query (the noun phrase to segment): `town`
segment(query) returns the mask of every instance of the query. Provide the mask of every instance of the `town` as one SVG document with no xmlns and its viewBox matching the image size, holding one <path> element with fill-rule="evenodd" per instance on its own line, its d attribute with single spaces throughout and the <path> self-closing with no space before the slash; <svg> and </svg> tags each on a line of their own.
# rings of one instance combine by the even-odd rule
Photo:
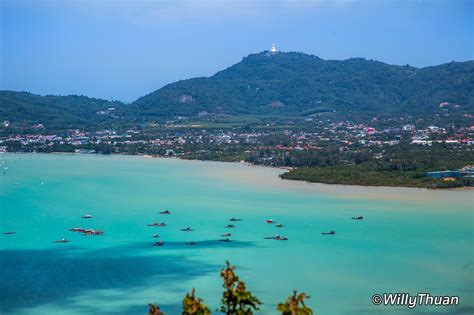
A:
<svg viewBox="0 0 474 315">
<path fill-rule="evenodd" d="M 293 120 L 264 119 L 256 121 L 251 119 L 240 124 L 229 123 L 229 117 L 211 117 L 200 115 L 200 119 L 183 117 L 177 117 L 172 120 L 142 123 L 125 128 L 92 130 L 70 129 L 49 132 L 47 127 L 40 123 L 18 129 L 14 128 L 14 122 L 4 121 L 0 141 L 0 152 L 26 152 L 49 153 L 65 152 L 81 154 L 121 154 L 237 162 L 242 161 L 254 164 L 291 168 L 302 167 L 335 167 L 343 165 L 363 165 L 367 163 L 387 160 L 392 164 L 402 158 L 408 151 L 418 155 L 422 153 L 428 159 L 431 154 L 436 154 L 439 161 L 439 168 L 424 167 L 417 170 L 426 173 L 427 177 L 444 178 L 444 182 L 455 181 L 451 176 L 445 176 L 436 171 L 450 171 L 440 158 L 440 150 L 451 157 L 458 155 L 463 156 L 454 160 L 460 163 L 447 163 L 458 169 L 465 167 L 469 169 L 469 161 L 472 161 L 472 146 L 474 142 L 474 126 L 455 124 L 434 125 L 423 121 L 418 125 L 414 123 L 407 123 L 409 117 L 392 118 L 388 119 L 374 118 L 370 123 L 354 123 L 349 120 L 335 121 L 318 116 Z M 470 181 L 463 181 L 462 185 L 470 184 Z M 469 173 L 465 177 L 469 178 L 473 175 Z"/>
</svg>

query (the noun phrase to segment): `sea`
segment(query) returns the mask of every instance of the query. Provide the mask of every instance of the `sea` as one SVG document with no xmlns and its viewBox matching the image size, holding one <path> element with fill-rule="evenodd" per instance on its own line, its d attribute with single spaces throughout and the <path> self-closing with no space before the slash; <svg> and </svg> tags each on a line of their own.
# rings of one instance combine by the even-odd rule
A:
<svg viewBox="0 0 474 315">
<path fill-rule="evenodd" d="M 234 163 L 209 162 L 113 155 L 47 154 L 7 154 L 0 155 L 6 169 L 0 175 L 0 314 L 148 314 L 148 303 L 155 303 L 167 314 L 180 314 L 183 297 L 195 287 L 196 294 L 217 315 L 223 290 L 220 272 L 227 261 L 236 266 L 236 273 L 254 295 L 263 303 L 255 314 L 277 314 L 277 305 L 297 290 L 310 296 L 306 303 L 318 315 L 419 314 L 474 314 L 474 191 L 327 185 L 284 180 L 278 178 L 285 170 Z M 429 294 L 433 296 L 457 296 L 459 305 L 439 306 L 374 305 L 372 295 L 386 293 Z M 104 230 L 104 235 L 86 235 L 68 230 L 73 227 Z M 167 227 L 149 227 L 152 222 L 165 222 Z M 231 243 L 218 241 L 229 231 Z M 265 239 L 277 234 L 289 240 Z M 151 246 L 159 240 L 164 240 L 164 246 Z M 67 243 L 53 243 L 64 238 L 71 241 Z M 193 232 L 180 231 L 189 225 Z M 83 219 L 84 214 L 91 214 L 93 218 Z M 351 220 L 356 216 L 363 216 L 363 220 Z M 335 230 L 335 235 L 320 234 Z M 159 214 L 168 209 L 171 214 Z M 232 217 L 242 221 L 231 222 Z"/>
</svg>

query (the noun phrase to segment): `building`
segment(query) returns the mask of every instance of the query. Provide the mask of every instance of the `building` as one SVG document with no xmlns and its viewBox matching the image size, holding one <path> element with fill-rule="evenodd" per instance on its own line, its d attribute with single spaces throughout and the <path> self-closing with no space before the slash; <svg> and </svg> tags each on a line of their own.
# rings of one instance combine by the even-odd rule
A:
<svg viewBox="0 0 474 315">
<path fill-rule="evenodd" d="M 426 176 L 433 178 L 474 178 L 474 165 L 469 165 L 457 170 L 450 171 L 452 170 L 440 171 L 428 172 L 427 171 Z"/>
<path fill-rule="evenodd" d="M 460 170 L 454 171 L 446 170 L 448 171 L 440 171 L 428 172 L 427 171 L 426 176 L 433 178 L 458 178 L 462 176 L 462 172 Z"/>
<path fill-rule="evenodd" d="M 469 165 L 464 167 L 460 170 L 463 178 L 464 177 L 474 178 L 474 165 Z"/>
<path fill-rule="evenodd" d="M 276 47 L 275 44 L 272 44 L 272 46 L 270 50 L 270 53 L 274 54 L 278 52 Z"/>
</svg>

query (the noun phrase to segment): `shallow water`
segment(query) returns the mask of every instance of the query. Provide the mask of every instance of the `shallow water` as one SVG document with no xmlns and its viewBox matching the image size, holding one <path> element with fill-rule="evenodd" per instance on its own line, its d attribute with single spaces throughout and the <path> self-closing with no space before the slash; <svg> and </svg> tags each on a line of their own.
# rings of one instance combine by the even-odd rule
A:
<svg viewBox="0 0 474 315">
<path fill-rule="evenodd" d="M 237 164 L 119 156 L 79 155 L 23 155 L 5 154 L 0 156 L 8 165 L 8 173 L 0 178 L 0 232 L 15 231 L 14 235 L 0 235 L 0 262 L 2 269 L 0 288 L 0 314 L 146 314 L 148 302 L 158 302 L 168 314 L 178 314 L 183 296 L 194 287 L 212 310 L 218 307 L 221 291 L 219 272 L 227 259 L 237 266 L 237 272 L 249 287 L 264 303 L 259 314 L 275 314 L 275 305 L 296 289 L 312 295 L 308 303 L 319 314 L 470 314 L 474 313 L 473 214 L 473 191 L 433 191 L 420 189 L 332 186 L 279 180 L 281 170 Z M 459 295 L 459 307 L 418 307 L 414 309 L 371 305 L 371 295 L 384 292 L 428 292 L 434 295 Z M 231 231 L 233 243 L 218 242 L 219 235 L 229 231 L 225 227 L 231 217 L 243 218 Z M 105 236 L 84 236 L 67 230 L 75 226 L 105 230 Z M 290 238 L 287 242 L 262 239 L 277 232 Z M 159 233 L 166 244 L 162 247 L 152 247 L 154 233 Z M 283 229 L 264 223 L 268 217 L 287 225 Z M 168 227 L 146 227 L 153 221 L 165 221 Z M 54 245 L 53 240 L 67 237 L 71 243 Z M 321 236 L 320 231 L 336 230 L 336 236 Z M 189 225 L 195 232 L 186 233 L 178 230 Z M 80 219 L 86 212 L 95 215 L 91 220 Z M 354 215 L 364 215 L 364 221 L 349 220 Z M 162 209 L 170 209 L 172 215 L 158 215 Z M 183 243 L 193 240 L 199 243 L 195 246 L 187 246 Z"/>
</svg>

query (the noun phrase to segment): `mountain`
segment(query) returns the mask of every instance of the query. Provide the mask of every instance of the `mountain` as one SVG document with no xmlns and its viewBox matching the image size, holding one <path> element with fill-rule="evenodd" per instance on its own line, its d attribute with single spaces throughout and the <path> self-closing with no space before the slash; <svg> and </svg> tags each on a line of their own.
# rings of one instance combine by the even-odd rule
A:
<svg viewBox="0 0 474 315">
<path fill-rule="evenodd" d="M 441 112 L 439 105 L 442 101 L 458 104 L 471 110 L 474 106 L 474 61 L 448 63 L 433 67 L 419 68 L 386 64 L 382 62 L 357 58 L 340 61 L 336 60 L 324 60 L 314 56 L 296 52 L 282 53 L 265 52 L 249 55 L 240 62 L 212 76 L 179 81 L 166 86 L 133 102 L 130 107 L 133 114 L 144 118 L 183 115 L 196 115 L 201 112 L 236 114 L 307 115 L 319 112 L 334 112 L 341 115 L 382 114 L 406 114 L 423 115 L 427 113 Z"/>
<path fill-rule="evenodd" d="M 92 123 L 96 124 L 109 119 L 115 110 L 119 111 L 122 107 L 123 103 L 115 101 L 113 102 L 105 100 L 74 95 L 66 96 L 51 96 L 53 95 L 41 96 L 25 92 L 5 91 L 0 91 L 0 121 L 8 120 L 15 125 L 29 125 L 41 123 L 50 127 L 74 127 L 78 128 Z M 116 108 L 109 112 L 108 108 Z M 97 113 L 104 110 L 103 114 Z"/>
<path fill-rule="evenodd" d="M 51 128 L 107 127 L 145 120 L 154 120 L 177 116 L 195 116 L 202 112 L 238 115 L 306 116 L 317 113 L 329 113 L 340 118 L 353 118 L 370 119 L 375 115 L 393 115 L 410 114 L 420 117 L 432 117 L 437 113 L 445 113 L 439 103 L 446 102 L 452 104 L 450 114 L 474 113 L 474 61 L 455 62 L 424 68 L 390 65 L 377 61 L 356 58 L 345 60 L 324 60 L 314 56 L 301 53 L 274 53 L 266 52 L 248 55 L 240 62 L 211 76 L 179 81 L 168 85 L 129 104 L 73 95 L 69 96 L 41 96 L 25 92 L 0 91 L 0 121 L 9 120 L 15 125 L 29 126 L 40 123 Z M 112 107 L 116 110 L 107 110 Z"/>
</svg>

